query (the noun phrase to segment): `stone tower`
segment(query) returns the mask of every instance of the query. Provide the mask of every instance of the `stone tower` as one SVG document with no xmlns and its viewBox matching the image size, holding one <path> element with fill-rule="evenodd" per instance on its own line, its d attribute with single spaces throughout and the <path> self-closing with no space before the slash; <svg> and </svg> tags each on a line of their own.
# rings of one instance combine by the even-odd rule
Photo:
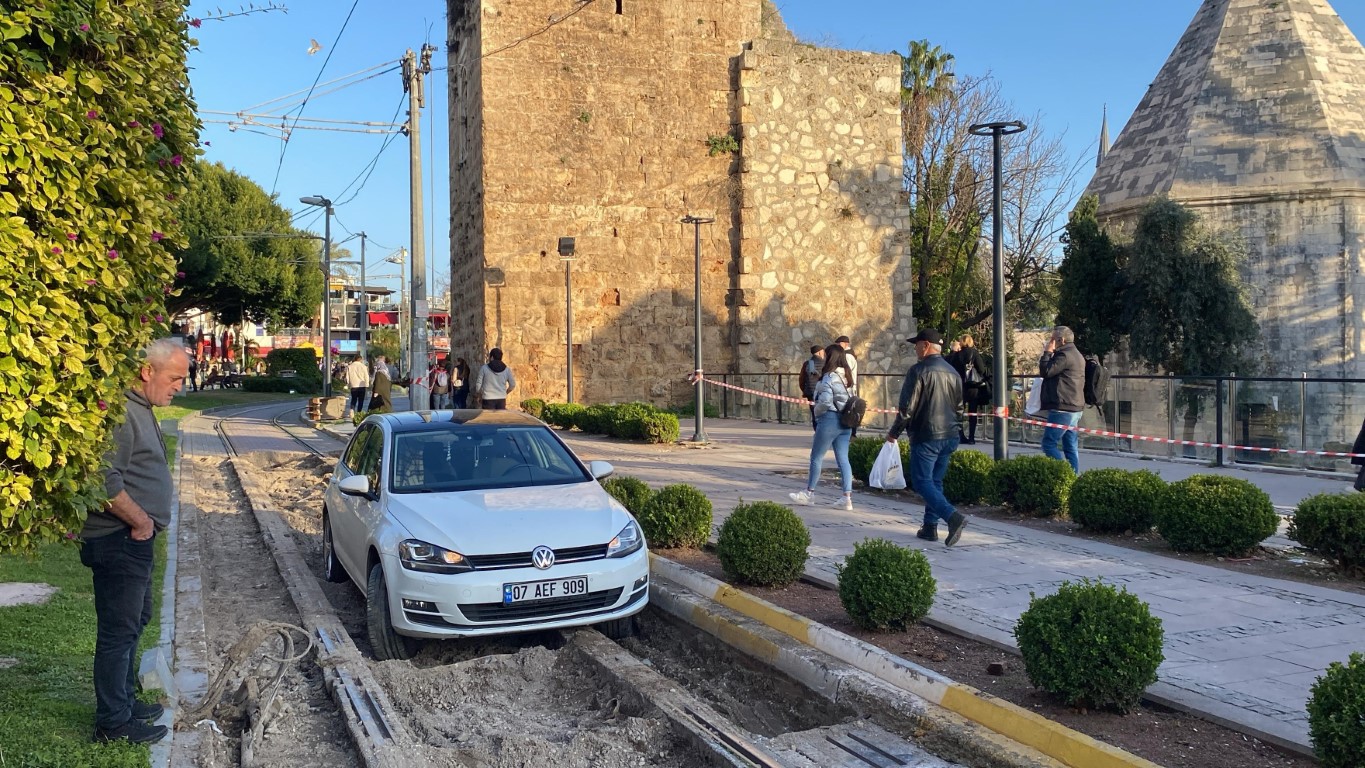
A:
<svg viewBox="0 0 1365 768">
<path fill-rule="evenodd" d="M 693 368 L 694 230 L 679 220 L 688 214 L 716 220 L 701 227 L 701 290 L 704 367 L 708 372 L 792 373 L 814 345 L 850 334 L 864 371 L 902 371 L 911 319 L 908 265 L 902 249 L 908 212 L 902 192 L 898 57 L 819 48 L 794 42 L 767 0 L 449 0 L 452 352 L 477 366 L 488 347 L 502 347 L 521 384 L 516 396 L 563 400 L 565 393 L 567 307 L 571 304 L 575 400 L 588 403 L 644 400 L 663 405 L 687 402 L 686 376 Z M 576 238 L 570 289 L 555 245 L 561 236 Z M 776 381 L 755 378 L 749 386 L 773 389 Z"/>
<path fill-rule="evenodd" d="M 1365 50 L 1326 0 L 1205 0 L 1112 148 L 1105 155 L 1086 191 L 1099 197 L 1099 219 L 1121 231 L 1152 198 L 1163 195 L 1193 208 L 1212 225 L 1242 234 L 1251 254 L 1243 270 L 1249 298 L 1261 325 L 1265 375 L 1365 377 L 1365 281 L 1361 278 L 1365 225 Z"/>
</svg>

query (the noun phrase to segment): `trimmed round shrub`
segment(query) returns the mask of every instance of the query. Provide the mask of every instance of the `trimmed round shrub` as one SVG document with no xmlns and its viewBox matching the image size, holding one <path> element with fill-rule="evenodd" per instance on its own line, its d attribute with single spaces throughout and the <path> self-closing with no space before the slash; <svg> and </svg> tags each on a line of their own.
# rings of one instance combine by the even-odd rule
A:
<svg viewBox="0 0 1365 768">
<path fill-rule="evenodd" d="M 1069 706 L 1127 711 L 1138 701 L 1145 687 L 1157 681 L 1157 670 L 1164 658 L 1162 620 L 1151 615 L 1148 605 L 1132 594 L 1101 582 L 1064 582 L 1055 594 L 1031 600 L 1029 608 L 1022 614 L 1013 631 L 1032 685 L 1055 696 Z"/>
<path fill-rule="evenodd" d="M 609 428 L 612 421 L 612 407 L 608 405 L 599 404 L 586 407 L 574 413 L 574 425 L 581 431 L 592 434 L 607 434 Z"/>
<path fill-rule="evenodd" d="M 928 560 L 920 551 L 903 547 L 884 539 L 871 539 L 854 545 L 854 552 L 838 569 L 839 594 L 841 602 L 853 622 L 862 629 L 875 630 L 893 629 L 902 630 L 927 615 L 937 589 Z"/>
<path fill-rule="evenodd" d="M 809 532 L 800 517 L 788 507 L 771 501 L 760 501 L 750 504 L 739 504 L 720 527 L 716 552 L 726 574 L 742 583 L 764 586 L 786 586 L 797 580 L 804 571 L 810 539 Z"/>
<path fill-rule="evenodd" d="M 602 487 L 633 514 L 638 517 L 653 494 L 652 490 L 645 482 L 633 477 L 621 475 L 608 478 L 601 483 Z"/>
<path fill-rule="evenodd" d="M 545 400 L 537 398 L 529 398 L 520 401 L 520 407 L 522 411 L 535 418 L 544 420 L 543 414 L 546 404 Z"/>
<path fill-rule="evenodd" d="M 1277 530 L 1279 520 L 1268 495 L 1249 481 L 1237 478 L 1209 475 L 1196 475 L 1169 485 L 1162 494 L 1157 519 L 1158 531 L 1176 551 L 1200 552 L 1222 556 L 1239 556 L 1248 552 Z"/>
<path fill-rule="evenodd" d="M 979 451 L 971 450 L 957 450 L 951 455 L 948 468 L 944 478 L 944 494 L 949 501 L 958 504 L 972 504 L 980 502 L 989 495 L 991 485 L 990 472 L 995 463 L 991 456 Z"/>
<path fill-rule="evenodd" d="M 1310 551 L 1333 559 L 1339 568 L 1348 573 L 1365 573 L 1365 493 L 1351 492 L 1336 494 L 1319 494 L 1302 500 L 1289 526 L 1288 535 Z"/>
<path fill-rule="evenodd" d="M 1061 514 L 1066 508 L 1070 488 L 1076 476 L 1067 461 L 1040 455 L 1027 455 L 996 462 L 990 469 L 990 501 L 994 504 L 1008 504 L 1019 512 L 1039 517 L 1048 517 Z"/>
<path fill-rule="evenodd" d="M 884 438 L 864 437 L 859 437 L 851 439 L 848 452 L 850 464 L 854 478 L 866 484 L 868 482 L 872 466 L 884 442 Z"/>
<path fill-rule="evenodd" d="M 1359 768 L 1365 764 L 1365 654 L 1352 653 L 1347 664 L 1333 661 L 1313 685 L 1307 707 L 1311 742 L 1316 755 L 1325 768 Z"/>
<path fill-rule="evenodd" d="M 1138 534 L 1151 530 L 1156 521 L 1156 513 L 1167 484 L 1156 474 L 1148 470 L 1133 471 L 1111 468 L 1084 471 L 1072 485 L 1068 501 L 1068 511 L 1072 520 L 1088 530 L 1106 533 L 1123 533 L 1128 530 Z"/>
<path fill-rule="evenodd" d="M 642 423 L 642 438 L 651 443 L 677 443 L 680 437 L 680 426 L 678 417 L 674 414 L 665 412 L 655 412 L 643 418 Z"/>
<path fill-rule="evenodd" d="M 696 488 L 686 484 L 673 484 L 665 487 L 653 495 L 644 505 L 637 517 L 650 547 L 667 548 L 698 548 L 709 539 L 713 516 L 712 504 L 709 499 Z"/>
<path fill-rule="evenodd" d="M 581 404 L 558 403 L 547 403 L 543 406 L 540 418 L 548 424 L 563 429 L 570 429 L 576 426 L 578 415 L 585 409 Z"/>
<path fill-rule="evenodd" d="M 609 417 L 604 425 L 604 431 L 608 436 L 624 439 L 640 439 L 644 437 L 643 430 L 643 420 L 655 412 L 653 407 L 643 403 L 628 403 L 610 406 Z"/>
</svg>

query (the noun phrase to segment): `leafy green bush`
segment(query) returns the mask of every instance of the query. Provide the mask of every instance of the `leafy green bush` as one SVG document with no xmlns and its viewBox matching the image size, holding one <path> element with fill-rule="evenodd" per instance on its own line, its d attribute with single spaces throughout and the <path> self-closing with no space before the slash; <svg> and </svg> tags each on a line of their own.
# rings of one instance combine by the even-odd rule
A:
<svg viewBox="0 0 1365 768">
<path fill-rule="evenodd" d="M 577 404 L 555 403 L 547 403 L 543 406 L 540 418 L 550 425 L 564 429 L 571 429 L 577 425 L 579 414 L 584 410 L 584 406 Z"/>
<path fill-rule="evenodd" d="M 655 409 L 650 405 L 642 403 L 627 403 L 609 406 L 609 417 L 606 421 L 604 433 L 609 436 L 621 439 L 641 439 L 644 435 L 643 420 L 654 413 Z"/>
<path fill-rule="evenodd" d="M 312 348 L 288 348 L 286 349 L 273 349 L 265 358 L 267 376 L 278 377 L 282 372 L 293 371 L 295 379 L 311 392 L 322 391 L 322 374 L 318 366 L 318 357 Z"/>
<path fill-rule="evenodd" d="M 1302 500 L 1290 523 L 1288 535 L 1311 551 L 1334 560 L 1339 568 L 1349 573 L 1365 573 L 1365 494 L 1354 492 L 1337 494 L 1319 494 Z"/>
<path fill-rule="evenodd" d="M 993 504 L 1008 504 L 1020 512 L 1039 517 L 1048 517 L 1060 514 L 1065 510 L 1070 488 L 1075 478 L 1074 472 L 1066 461 L 1040 455 L 1030 455 L 1017 457 L 995 463 L 990 470 L 990 499 Z"/>
<path fill-rule="evenodd" d="M 645 482 L 633 477 L 622 475 L 617 475 L 604 480 L 601 484 L 604 489 L 632 513 L 638 517 L 642 512 L 645 505 L 653 495 L 653 491 Z"/>
<path fill-rule="evenodd" d="M 1110 468 L 1084 471 L 1072 485 L 1068 501 L 1068 509 L 1071 519 L 1086 529 L 1107 533 L 1121 533 L 1128 531 L 1139 534 L 1150 530 L 1156 521 L 1156 511 L 1167 484 L 1156 474 L 1148 470 L 1134 471 Z"/>
<path fill-rule="evenodd" d="M 535 398 L 528 398 L 520 401 L 520 407 L 522 411 L 535 418 L 544 420 L 543 414 L 546 403 L 543 399 Z"/>
<path fill-rule="evenodd" d="M 1324 674 L 1314 683 L 1307 707 L 1308 711 L 1311 741 L 1315 754 L 1325 768 L 1359 768 L 1365 764 L 1365 654 L 1351 653 L 1347 664 L 1332 662 Z"/>
<path fill-rule="evenodd" d="M 196 154 L 198 123 L 189 91 L 186 55 L 191 44 L 182 3 L 142 0 L 108 3 L 50 0 L 46 2 L 9 2 L 0 14 L 0 127 L 0 270 L 5 284 L 0 316 L 0 388 L 8 405 L 0 414 L 0 551 L 30 550 L 80 528 L 87 513 L 101 509 L 106 499 L 101 466 L 110 430 L 124 418 L 124 391 L 143 367 L 139 349 L 169 331 L 167 297 L 177 291 L 176 251 L 185 244 L 172 202 L 185 192 Z"/>
<path fill-rule="evenodd" d="M 611 406 L 602 404 L 588 406 L 574 414 L 574 425 L 581 431 L 592 434 L 607 434 L 612 420 L 612 411 Z"/>
<path fill-rule="evenodd" d="M 1207 475 L 1196 475 L 1169 485 L 1162 494 L 1157 516 L 1158 531 L 1175 550 L 1199 552 L 1224 556 L 1239 556 L 1248 552 L 1277 530 L 1279 519 L 1267 494 L 1250 482 L 1239 478 Z"/>
<path fill-rule="evenodd" d="M 855 545 L 854 552 L 838 567 L 839 594 L 841 602 L 855 625 L 868 630 L 895 629 L 902 630 L 928 614 L 937 588 L 928 560 L 920 551 L 903 547 L 884 539 L 870 539 Z"/>
<path fill-rule="evenodd" d="M 300 378 L 283 378 L 271 376 L 247 376 L 240 380 L 243 391 L 252 392 L 275 392 L 307 394 L 316 394 L 319 390 L 316 384 Z"/>
<path fill-rule="evenodd" d="M 1058 697 L 1069 706 L 1111 709 L 1124 713 L 1138 701 L 1144 689 L 1157 680 L 1157 669 L 1164 658 L 1162 621 L 1150 613 L 1148 606 L 1134 595 L 1101 582 L 1064 582 L 1055 594 L 1031 600 L 1029 607 L 1021 616 L 1014 630 L 1028 677 L 1035 686 Z"/>
<path fill-rule="evenodd" d="M 982 452 L 973 450 L 957 450 L 951 455 L 944 479 L 944 492 L 947 499 L 956 504 L 971 504 L 978 503 L 989 495 L 991 487 L 990 472 L 995 463 L 992 457 Z"/>
<path fill-rule="evenodd" d="M 644 418 L 642 422 L 643 438 L 652 443 L 677 443 L 680 437 L 680 427 L 678 417 L 672 413 L 662 412 L 655 412 Z"/>
<path fill-rule="evenodd" d="M 716 552 L 725 573 L 743 583 L 765 586 L 786 586 L 797 580 L 804 570 L 810 536 L 804 523 L 790 508 L 771 501 L 761 501 L 750 504 L 738 504 L 719 530 Z"/>
<path fill-rule="evenodd" d="M 637 518 L 651 547 L 670 548 L 678 547 L 697 548 L 707 541 L 710 535 L 713 516 L 712 505 L 708 498 L 695 487 L 685 484 L 673 484 L 665 487 L 653 495 L 644 505 Z"/>
</svg>

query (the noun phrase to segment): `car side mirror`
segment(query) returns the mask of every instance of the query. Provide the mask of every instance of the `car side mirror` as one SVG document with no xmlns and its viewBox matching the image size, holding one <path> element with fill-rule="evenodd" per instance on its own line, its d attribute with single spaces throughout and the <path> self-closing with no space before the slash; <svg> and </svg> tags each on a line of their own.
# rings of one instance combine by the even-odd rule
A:
<svg viewBox="0 0 1365 768">
<path fill-rule="evenodd" d="M 338 483 L 338 490 L 345 495 L 371 497 L 372 493 L 368 476 L 357 474 L 346 477 Z"/>
<path fill-rule="evenodd" d="M 589 469 L 594 479 L 600 480 L 606 478 L 615 472 L 612 464 L 606 461 L 595 460 L 589 463 Z"/>
</svg>

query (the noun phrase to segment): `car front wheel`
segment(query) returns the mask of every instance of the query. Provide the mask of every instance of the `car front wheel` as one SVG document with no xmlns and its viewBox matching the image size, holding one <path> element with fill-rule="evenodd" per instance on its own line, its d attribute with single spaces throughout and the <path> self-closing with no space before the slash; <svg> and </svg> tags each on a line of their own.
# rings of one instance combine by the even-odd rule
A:
<svg viewBox="0 0 1365 768">
<path fill-rule="evenodd" d="M 324 510 L 323 521 L 323 533 L 324 579 L 329 582 L 337 583 L 345 581 L 348 577 L 346 572 L 336 556 L 333 534 L 329 516 Z"/>
<path fill-rule="evenodd" d="M 368 637 L 375 656 L 378 660 L 406 660 L 411 658 L 417 650 L 418 642 L 413 638 L 398 634 L 393 627 L 384 573 L 381 565 L 377 562 L 369 572 L 367 581 L 366 608 L 366 620 Z"/>
<path fill-rule="evenodd" d="M 602 622 L 595 625 L 598 630 L 612 640 L 623 640 L 635 636 L 638 631 L 637 615 Z"/>
</svg>

